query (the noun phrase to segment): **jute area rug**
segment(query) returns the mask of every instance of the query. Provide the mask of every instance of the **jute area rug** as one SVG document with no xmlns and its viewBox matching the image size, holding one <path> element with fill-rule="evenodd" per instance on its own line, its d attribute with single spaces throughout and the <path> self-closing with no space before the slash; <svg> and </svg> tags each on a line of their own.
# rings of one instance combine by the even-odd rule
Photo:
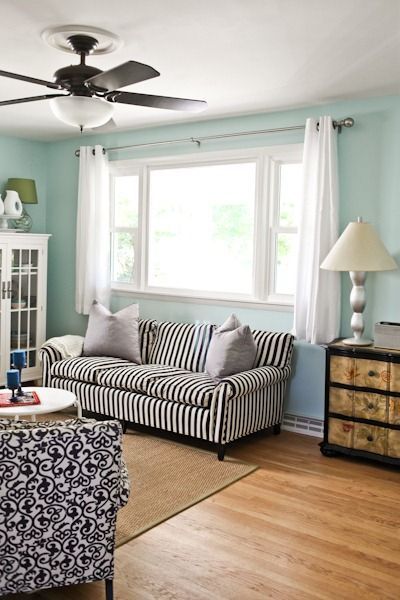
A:
<svg viewBox="0 0 400 600">
<path fill-rule="evenodd" d="M 119 511 L 117 521 L 116 546 L 120 546 L 149 529 L 222 489 L 254 471 L 258 467 L 227 457 L 222 461 L 218 461 L 216 454 L 173 441 L 162 439 L 146 434 L 129 430 L 123 437 L 123 451 L 131 482 L 131 494 L 127 505 Z"/>
</svg>

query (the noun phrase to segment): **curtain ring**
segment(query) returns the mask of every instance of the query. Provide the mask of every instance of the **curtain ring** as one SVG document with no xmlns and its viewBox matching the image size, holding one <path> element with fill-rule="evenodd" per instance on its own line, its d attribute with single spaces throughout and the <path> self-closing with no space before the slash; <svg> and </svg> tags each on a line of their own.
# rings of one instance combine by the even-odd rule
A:
<svg viewBox="0 0 400 600">
<path fill-rule="evenodd" d="M 102 150 L 102 154 L 104 155 L 106 154 L 106 150 L 103 146 Z M 95 148 L 92 148 L 92 155 L 95 156 Z"/>
</svg>

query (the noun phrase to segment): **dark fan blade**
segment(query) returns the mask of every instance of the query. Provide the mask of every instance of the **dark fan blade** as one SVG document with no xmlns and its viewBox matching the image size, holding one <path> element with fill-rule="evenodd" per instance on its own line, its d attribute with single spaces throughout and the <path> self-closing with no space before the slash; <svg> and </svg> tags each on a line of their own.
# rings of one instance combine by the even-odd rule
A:
<svg viewBox="0 0 400 600">
<path fill-rule="evenodd" d="M 105 98 L 111 102 L 135 105 L 149 107 L 176 110 L 198 112 L 207 108 L 207 102 L 203 101 L 177 98 L 151 95 L 126 92 L 121 92 L 116 91 L 106 94 Z"/>
<path fill-rule="evenodd" d="M 51 99 L 52 98 L 59 97 L 68 96 L 68 94 L 47 94 L 47 95 L 28 97 L 24 98 L 1 101 L 0 102 L 0 106 L 3 106 L 24 103 L 31 102 L 35 101 Z"/>
<path fill-rule="evenodd" d="M 113 90 L 152 78 L 159 76 L 160 73 L 148 65 L 133 61 L 129 61 L 114 68 L 98 74 L 86 80 L 85 83 L 94 88 L 99 88 L 103 90 Z"/>
<path fill-rule="evenodd" d="M 22 75 L 0 70 L 0 76 L 11 78 L 28 82 L 46 86 L 53 89 L 62 89 L 62 87 L 58 84 L 44 80 L 30 77 L 28 76 Z"/>
</svg>

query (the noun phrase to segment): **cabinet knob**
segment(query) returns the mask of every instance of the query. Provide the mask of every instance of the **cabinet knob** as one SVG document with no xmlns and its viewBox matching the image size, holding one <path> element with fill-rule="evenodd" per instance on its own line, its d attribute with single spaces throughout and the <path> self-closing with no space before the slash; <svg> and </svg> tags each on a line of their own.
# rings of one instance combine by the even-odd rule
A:
<svg viewBox="0 0 400 600">
<path fill-rule="evenodd" d="M 374 441 L 373 440 L 373 436 L 372 435 L 368 435 L 367 437 L 367 441 L 370 442 Z"/>
<path fill-rule="evenodd" d="M 369 402 L 368 405 L 368 409 L 372 410 L 374 408 L 374 404 L 371 402 Z"/>
<path fill-rule="evenodd" d="M 368 376 L 371 377 L 375 376 L 377 375 L 375 371 L 371 370 L 369 371 L 368 372 Z"/>
</svg>

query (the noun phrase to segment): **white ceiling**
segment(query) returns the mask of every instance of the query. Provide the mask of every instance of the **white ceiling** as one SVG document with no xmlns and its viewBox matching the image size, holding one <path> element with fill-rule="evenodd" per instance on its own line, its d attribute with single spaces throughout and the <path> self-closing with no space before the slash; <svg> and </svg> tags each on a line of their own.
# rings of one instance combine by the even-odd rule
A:
<svg viewBox="0 0 400 600">
<path fill-rule="evenodd" d="M 78 58 L 47 46 L 40 37 L 46 27 L 74 24 L 97 26 L 119 34 L 124 45 L 114 53 L 89 57 L 88 63 L 104 70 L 130 59 L 149 64 L 161 72 L 161 77 L 123 89 L 129 91 L 208 100 L 209 108 L 202 114 L 191 114 L 155 109 L 117 105 L 114 118 L 120 130 L 154 125 L 212 118 L 243 113 L 260 112 L 353 98 L 400 93 L 400 0 L 38 0 L 0 0 L 0 69 L 49 80 L 58 68 L 76 62 Z M 45 140 L 76 136 L 76 130 L 58 121 L 53 115 L 47 101 L 0 108 L 0 133 Z M 0 77 L 0 100 L 44 94 L 48 88 Z"/>
</svg>

